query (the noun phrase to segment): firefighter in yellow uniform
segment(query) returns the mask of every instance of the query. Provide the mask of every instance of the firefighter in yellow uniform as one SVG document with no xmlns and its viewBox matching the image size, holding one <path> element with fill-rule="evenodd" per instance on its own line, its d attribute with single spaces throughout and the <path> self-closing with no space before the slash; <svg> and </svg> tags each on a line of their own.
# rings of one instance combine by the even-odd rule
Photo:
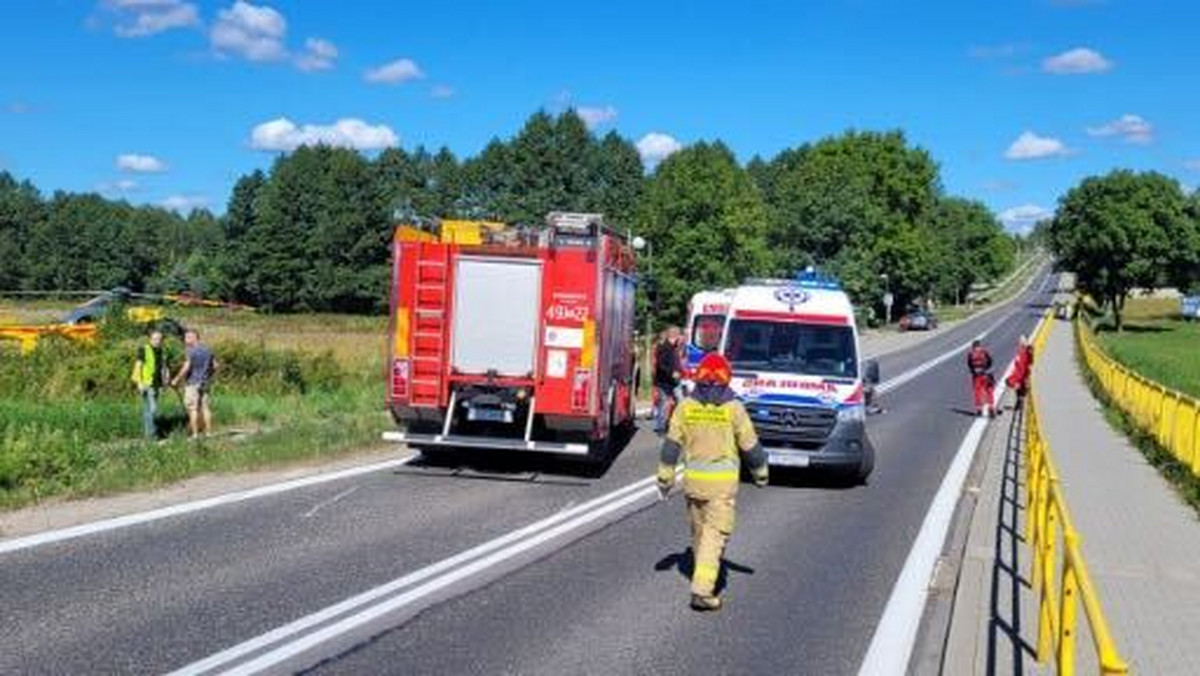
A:
<svg viewBox="0 0 1200 676">
<path fill-rule="evenodd" d="M 691 607 L 697 610 L 718 610 L 722 602 L 715 592 L 722 554 L 735 523 L 735 498 L 738 489 L 741 463 L 746 463 L 758 487 L 768 484 L 767 457 L 759 442 L 749 415 L 730 389 L 731 369 L 726 359 L 717 353 L 709 353 L 698 365 L 693 379 L 696 384 L 694 391 L 677 406 L 671 418 L 668 432 L 661 449 L 657 480 L 664 499 L 674 485 L 677 464 L 683 460 L 684 489 L 692 531 L 694 564 L 691 586 Z"/>
</svg>

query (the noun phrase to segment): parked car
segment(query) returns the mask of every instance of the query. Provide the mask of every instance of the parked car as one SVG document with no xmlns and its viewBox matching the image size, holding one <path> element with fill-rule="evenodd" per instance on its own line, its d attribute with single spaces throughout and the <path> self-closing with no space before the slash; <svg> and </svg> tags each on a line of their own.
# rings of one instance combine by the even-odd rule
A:
<svg viewBox="0 0 1200 676">
<path fill-rule="evenodd" d="M 935 330 L 938 326 L 938 320 L 934 314 L 926 310 L 917 309 L 911 311 L 903 316 L 900 320 L 899 327 L 900 331 L 921 330 Z"/>
</svg>

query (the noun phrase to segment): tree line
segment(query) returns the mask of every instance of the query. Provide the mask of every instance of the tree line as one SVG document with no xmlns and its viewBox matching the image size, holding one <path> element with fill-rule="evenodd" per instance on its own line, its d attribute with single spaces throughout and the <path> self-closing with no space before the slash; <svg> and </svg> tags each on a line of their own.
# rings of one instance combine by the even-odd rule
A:
<svg viewBox="0 0 1200 676">
<path fill-rule="evenodd" d="M 973 284 L 998 278 L 1013 266 L 1015 243 L 984 204 L 944 194 L 937 165 L 927 151 L 911 145 L 901 132 L 850 132 L 741 164 L 722 142 L 700 142 L 674 153 L 647 174 L 634 144 L 614 132 L 598 137 L 572 110 L 559 115 L 537 112 L 512 138 L 492 140 L 477 156 L 460 159 L 448 150 L 390 148 L 371 158 L 341 147 L 303 147 L 237 180 L 221 218 L 201 208 L 185 216 L 160 208 L 107 200 L 95 194 L 56 193 L 46 199 L 31 185 L 0 172 L 0 290 L 102 289 L 120 285 L 147 291 L 188 291 L 280 311 L 378 312 L 387 309 L 388 241 L 394 224 L 415 217 L 483 218 L 536 225 L 551 210 L 600 211 L 616 226 L 647 238 L 652 244 L 643 262 L 643 306 L 662 322 L 681 320 L 688 297 L 698 289 L 733 285 L 748 276 L 786 276 L 807 265 L 818 265 L 839 277 L 859 304 L 878 307 L 886 290 L 894 294 L 898 306 L 922 298 L 952 301 L 963 297 Z"/>
</svg>

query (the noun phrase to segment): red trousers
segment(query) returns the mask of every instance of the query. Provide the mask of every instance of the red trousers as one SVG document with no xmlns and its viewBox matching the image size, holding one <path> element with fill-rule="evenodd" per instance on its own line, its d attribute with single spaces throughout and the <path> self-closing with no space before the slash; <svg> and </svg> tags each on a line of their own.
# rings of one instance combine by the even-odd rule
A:
<svg viewBox="0 0 1200 676">
<path fill-rule="evenodd" d="M 974 406 L 978 410 L 982 410 L 984 406 L 992 406 L 994 398 L 994 382 L 993 377 L 989 374 L 973 375 Z"/>
</svg>

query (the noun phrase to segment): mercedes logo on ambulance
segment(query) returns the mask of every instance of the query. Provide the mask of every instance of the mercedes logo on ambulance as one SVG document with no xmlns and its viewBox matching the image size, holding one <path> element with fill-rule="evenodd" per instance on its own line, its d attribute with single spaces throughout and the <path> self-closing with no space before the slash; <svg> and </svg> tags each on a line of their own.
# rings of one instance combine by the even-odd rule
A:
<svg viewBox="0 0 1200 676">
<path fill-rule="evenodd" d="M 810 293 L 803 289 L 793 286 L 781 286 L 774 291 L 774 295 L 777 300 L 790 306 L 802 304 L 808 301 L 811 297 Z"/>
</svg>

